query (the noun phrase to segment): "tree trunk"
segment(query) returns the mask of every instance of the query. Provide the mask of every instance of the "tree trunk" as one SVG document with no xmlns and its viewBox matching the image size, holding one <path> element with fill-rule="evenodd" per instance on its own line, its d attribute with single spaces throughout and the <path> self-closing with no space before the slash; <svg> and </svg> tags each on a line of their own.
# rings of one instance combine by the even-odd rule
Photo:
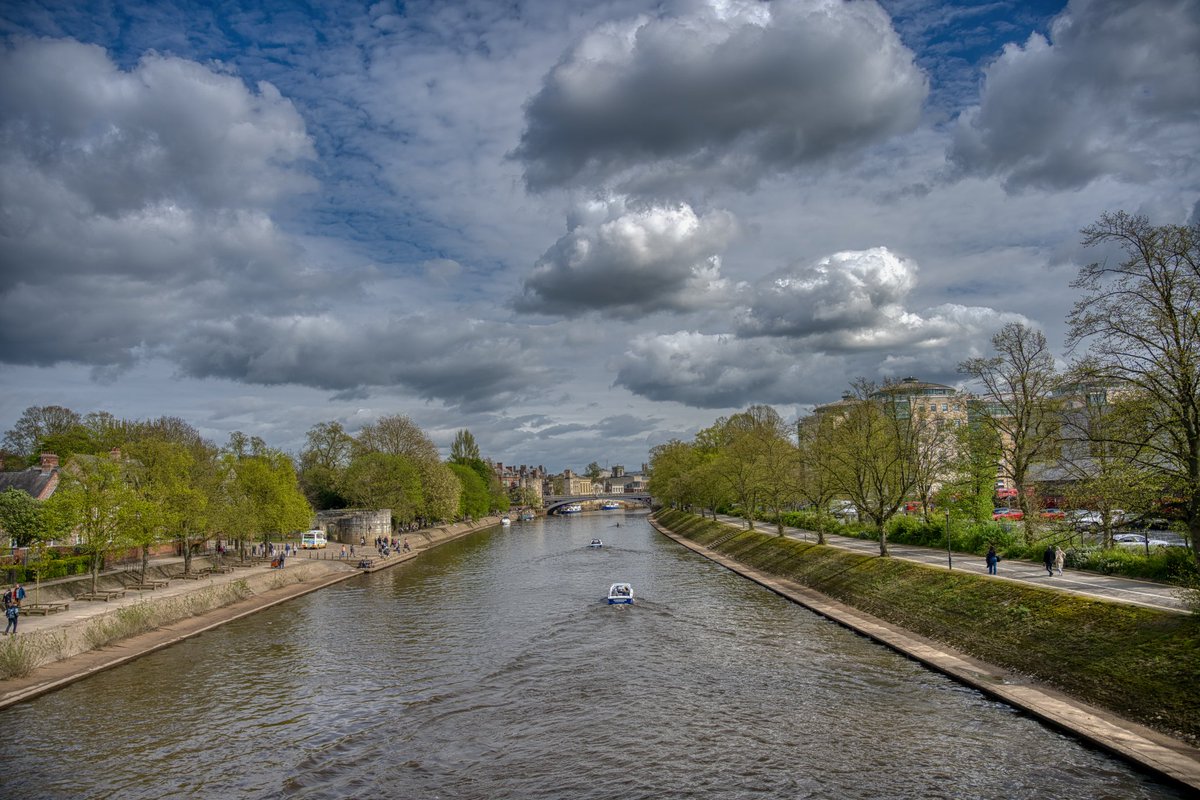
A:
<svg viewBox="0 0 1200 800">
<path fill-rule="evenodd" d="M 148 569 L 149 551 L 149 545 L 143 545 L 142 552 L 141 577 L 141 582 L 145 584 Z"/>
<path fill-rule="evenodd" d="M 92 579 L 91 592 L 94 593 L 98 590 L 98 575 L 102 561 L 102 553 L 94 553 L 92 557 L 91 573 Z"/>
<path fill-rule="evenodd" d="M 189 574 L 191 571 L 192 551 L 190 539 L 186 538 L 183 541 L 184 574 Z"/>
<path fill-rule="evenodd" d="M 887 536 L 886 531 L 882 525 L 879 529 L 880 557 L 889 557 L 890 555 L 888 549 Z"/>
</svg>

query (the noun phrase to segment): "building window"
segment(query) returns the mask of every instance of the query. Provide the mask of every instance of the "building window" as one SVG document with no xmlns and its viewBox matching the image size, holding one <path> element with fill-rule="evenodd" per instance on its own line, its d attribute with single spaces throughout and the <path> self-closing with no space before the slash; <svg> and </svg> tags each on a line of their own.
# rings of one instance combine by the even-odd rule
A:
<svg viewBox="0 0 1200 800">
<path fill-rule="evenodd" d="M 947 413 L 948 409 L 948 404 L 944 403 L 942 405 L 942 411 Z"/>
</svg>

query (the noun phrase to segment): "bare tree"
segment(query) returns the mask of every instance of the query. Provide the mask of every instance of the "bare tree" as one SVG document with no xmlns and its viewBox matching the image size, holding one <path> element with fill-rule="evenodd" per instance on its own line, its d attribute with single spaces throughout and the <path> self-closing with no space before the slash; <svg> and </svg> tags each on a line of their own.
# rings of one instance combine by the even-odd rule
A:
<svg viewBox="0 0 1200 800">
<path fill-rule="evenodd" d="M 984 420 L 999 435 L 1002 451 L 1001 468 L 1015 486 L 1024 519 L 1026 540 L 1031 542 L 1034 537 L 1034 505 L 1031 501 L 1029 477 L 1031 467 L 1052 455 L 1057 443 L 1058 409 L 1061 405 L 1053 395 L 1058 382 L 1056 370 L 1043 333 L 1019 323 L 1009 323 L 991 338 L 996 355 L 990 358 L 973 358 L 960 363 L 958 370 L 982 385 L 981 404 Z"/>
<path fill-rule="evenodd" d="M 1083 291 L 1070 316 L 1070 348 L 1088 347 L 1090 378 L 1104 384 L 1129 387 L 1128 403 L 1139 403 L 1140 426 L 1109 438 L 1133 448 L 1135 461 L 1161 476 L 1168 489 L 1182 498 L 1187 526 L 1193 543 L 1200 534 L 1200 224 L 1152 226 L 1147 218 L 1120 212 L 1102 215 L 1096 224 L 1082 230 L 1084 246 L 1116 245 L 1125 258 L 1117 264 L 1105 260 L 1082 267 L 1073 285 Z M 1192 550 L 1200 563 L 1200 548 Z"/>
</svg>

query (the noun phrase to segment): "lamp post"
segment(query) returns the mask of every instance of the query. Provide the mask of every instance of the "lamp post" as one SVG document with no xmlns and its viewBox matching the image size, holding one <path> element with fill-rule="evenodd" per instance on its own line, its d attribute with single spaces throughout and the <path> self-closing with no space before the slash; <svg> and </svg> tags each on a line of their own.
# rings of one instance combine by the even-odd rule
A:
<svg viewBox="0 0 1200 800">
<path fill-rule="evenodd" d="M 947 547 L 948 567 L 949 571 L 953 569 L 952 553 L 950 535 L 950 510 L 946 509 L 946 522 L 945 526 L 946 530 Z"/>
</svg>

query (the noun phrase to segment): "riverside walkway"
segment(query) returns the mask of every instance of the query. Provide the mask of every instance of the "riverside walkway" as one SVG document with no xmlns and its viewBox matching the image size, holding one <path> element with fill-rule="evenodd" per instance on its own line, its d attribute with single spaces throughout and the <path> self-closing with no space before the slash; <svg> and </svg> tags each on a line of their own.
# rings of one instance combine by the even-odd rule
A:
<svg viewBox="0 0 1200 800">
<path fill-rule="evenodd" d="M 889 543 L 888 548 L 891 557 L 917 562 L 933 567 L 958 570 L 996 579 L 1016 581 L 1090 597 L 1175 612 L 1189 612 L 1179 588 L 1164 584 L 1090 572 L 1066 569 L 1062 576 L 1049 576 L 1040 562 L 1001 560 L 997 576 L 989 576 L 983 556 L 965 553 L 952 553 L 949 559 L 945 549 Z M 826 533 L 826 545 L 874 556 L 880 554 L 878 541 Z M 784 526 L 784 536 L 814 543 L 818 539 L 815 532 L 799 528 Z M 718 514 L 718 521 L 745 530 L 745 520 L 739 517 Z M 756 530 L 770 534 L 776 533 L 775 525 L 755 521 Z"/>
</svg>

